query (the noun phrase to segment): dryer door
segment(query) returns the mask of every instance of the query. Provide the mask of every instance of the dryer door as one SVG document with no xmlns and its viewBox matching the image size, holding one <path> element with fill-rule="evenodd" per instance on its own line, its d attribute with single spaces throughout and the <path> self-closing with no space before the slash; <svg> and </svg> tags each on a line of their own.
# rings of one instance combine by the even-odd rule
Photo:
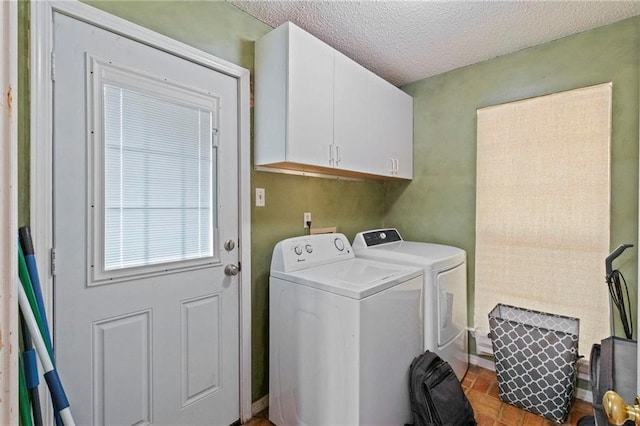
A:
<svg viewBox="0 0 640 426">
<path fill-rule="evenodd" d="M 466 284 L 466 264 L 462 263 L 454 268 L 440 273 L 437 276 L 438 306 L 438 346 L 443 346 L 460 334 L 466 327 L 467 309 Z"/>
</svg>

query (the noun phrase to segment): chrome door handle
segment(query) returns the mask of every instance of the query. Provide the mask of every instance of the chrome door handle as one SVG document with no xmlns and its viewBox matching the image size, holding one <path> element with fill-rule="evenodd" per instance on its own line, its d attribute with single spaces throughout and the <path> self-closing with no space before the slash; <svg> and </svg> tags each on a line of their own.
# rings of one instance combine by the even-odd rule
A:
<svg viewBox="0 0 640 426">
<path fill-rule="evenodd" d="M 239 267 L 233 264 L 229 264 L 225 266 L 224 271 L 225 275 L 230 276 L 234 276 L 238 274 L 240 270 Z"/>
</svg>

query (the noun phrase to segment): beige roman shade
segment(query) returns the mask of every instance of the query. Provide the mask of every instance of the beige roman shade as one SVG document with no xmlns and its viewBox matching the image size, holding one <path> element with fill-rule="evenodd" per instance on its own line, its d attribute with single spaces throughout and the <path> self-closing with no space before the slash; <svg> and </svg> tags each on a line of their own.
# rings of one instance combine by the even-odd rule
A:
<svg viewBox="0 0 640 426">
<path fill-rule="evenodd" d="M 610 151 L 612 83 L 595 86 L 479 109 L 477 113 L 476 269 L 475 274 L 475 324 L 482 336 L 488 333 L 487 315 L 496 304 L 501 303 L 580 318 L 580 353 L 587 353 L 593 344 L 610 334 L 608 291 L 605 282 L 604 258 L 609 254 L 610 216 Z"/>
</svg>

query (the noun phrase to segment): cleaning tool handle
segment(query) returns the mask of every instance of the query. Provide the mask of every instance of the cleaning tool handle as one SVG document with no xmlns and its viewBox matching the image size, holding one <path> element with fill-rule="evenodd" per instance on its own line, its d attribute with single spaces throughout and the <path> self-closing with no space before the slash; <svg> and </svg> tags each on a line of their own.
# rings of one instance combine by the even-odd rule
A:
<svg viewBox="0 0 640 426">
<path fill-rule="evenodd" d="M 37 369 L 36 353 L 34 349 L 30 349 L 23 352 L 23 359 L 25 367 L 25 373 L 27 389 L 37 388 L 39 384 L 38 370 Z"/>
<path fill-rule="evenodd" d="M 19 390 L 19 412 L 20 424 L 23 426 L 32 426 L 31 410 L 28 393 L 28 389 L 26 383 L 24 367 L 22 358 L 19 358 Z"/>
<path fill-rule="evenodd" d="M 42 320 L 33 289 L 23 252 L 21 246 L 18 246 L 18 256 L 19 278 L 28 301 L 31 308 L 30 310 L 33 314 L 41 334 L 47 346 L 48 351 L 52 360 L 53 360 L 53 353 L 48 331 L 44 329 L 44 324 Z"/>
<path fill-rule="evenodd" d="M 64 409 L 69 407 L 69 403 L 65 393 L 60 379 L 56 370 L 55 369 L 43 374 L 46 381 L 51 394 L 53 404 L 55 410 L 60 412 Z"/>
<path fill-rule="evenodd" d="M 45 373 L 45 377 L 54 404 L 54 408 L 58 408 L 57 404 L 64 405 L 59 411 L 60 415 L 65 426 L 75 426 L 62 385 L 57 373 L 49 374 L 51 371 L 55 371 L 50 354 L 42 336 L 39 332 L 39 328 L 30 304 L 24 289 L 22 286 L 18 286 L 19 294 L 18 300 L 20 309 L 31 334 L 32 339 Z"/>
<path fill-rule="evenodd" d="M 20 246 L 22 249 L 34 296 L 41 318 L 45 342 L 48 342 L 50 346 L 52 358 L 54 357 L 52 342 L 49 331 L 49 327 L 47 319 L 38 271 L 34 250 L 33 242 L 30 233 L 29 227 L 24 226 L 24 227 L 19 228 L 19 236 Z"/>
<path fill-rule="evenodd" d="M 606 271 L 606 276 L 607 282 L 610 282 L 613 270 L 612 263 L 617 257 L 621 255 L 624 250 L 634 246 L 631 244 L 621 244 L 610 254 L 606 257 L 605 261 Z"/>
<path fill-rule="evenodd" d="M 35 253 L 32 239 L 30 233 L 29 227 L 20 227 L 18 231 L 19 233 L 19 239 L 25 256 L 34 255 Z"/>
<path fill-rule="evenodd" d="M 54 369 L 53 364 L 51 361 L 47 347 L 39 331 L 38 325 L 30 304 L 24 289 L 19 285 L 19 306 L 29 330 L 31 334 L 33 344 L 35 347 L 45 373 Z"/>
<path fill-rule="evenodd" d="M 33 424 L 36 426 L 42 426 L 43 424 L 39 392 L 38 388 L 39 384 L 38 368 L 37 364 L 36 353 L 32 343 L 31 335 L 22 314 L 20 314 L 20 326 L 24 350 L 23 355 L 23 361 L 25 369 L 25 375 L 27 387 L 30 396 L 31 406 L 31 410 L 33 417 Z"/>
</svg>

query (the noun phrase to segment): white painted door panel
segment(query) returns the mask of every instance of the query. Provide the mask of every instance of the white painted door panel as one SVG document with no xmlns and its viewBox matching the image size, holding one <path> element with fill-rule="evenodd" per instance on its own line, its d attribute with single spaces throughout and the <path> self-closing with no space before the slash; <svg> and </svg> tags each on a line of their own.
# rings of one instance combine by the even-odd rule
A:
<svg viewBox="0 0 640 426">
<path fill-rule="evenodd" d="M 222 247 L 225 240 L 238 240 L 237 101 L 237 83 L 235 79 L 77 20 L 56 13 L 54 17 L 55 49 L 54 115 L 54 238 L 56 252 L 55 299 L 55 337 L 57 364 L 78 424 L 230 424 L 239 418 L 239 368 L 238 277 L 223 274 L 224 265 L 238 263 L 238 248 L 226 252 Z M 132 269 L 135 273 L 113 279 L 91 282 L 101 241 L 94 208 L 101 205 L 100 176 L 95 176 L 95 158 L 100 159 L 100 116 L 91 113 L 93 75 L 90 63 L 93 57 L 123 67 L 135 74 L 153 77 L 193 91 L 209 93 L 217 101 L 215 146 L 212 166 L 213 192 L 212 255 L 195 264 L 168 263 L 163 270 L 148 271 Z"/>
</svg>

